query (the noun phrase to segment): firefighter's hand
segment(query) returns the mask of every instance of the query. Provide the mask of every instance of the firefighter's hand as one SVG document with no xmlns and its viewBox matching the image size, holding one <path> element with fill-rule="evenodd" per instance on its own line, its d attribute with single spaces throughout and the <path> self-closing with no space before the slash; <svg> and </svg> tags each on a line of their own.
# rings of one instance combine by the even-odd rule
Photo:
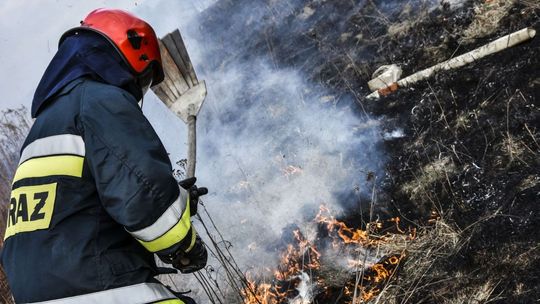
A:
<svg viewBox="0 0 540 304">
<path fill-rule="evenodd" d="M 172 262 L 172 266 L 177 269 L 182 273 L 186 274 L 195 272 L 200 270 L 206 266 L 208 256 L 206 248 L 200 237 L 197 235 L 193 248 L 188 252 L 180 252 Z"/>
<path fill-rule="evenodd" d="M 179 182 L 179 185 L 184 189 L 188 191 L 190 198 L 190 215 L 193 216 L 197 213 L 199 197 L 207 194 L 209 190 L 205 187 L 197 187 L 195 184 L 197 179 L 195 177 L 191 177 L 191 178 L 186 179 Z"/>
</svg>

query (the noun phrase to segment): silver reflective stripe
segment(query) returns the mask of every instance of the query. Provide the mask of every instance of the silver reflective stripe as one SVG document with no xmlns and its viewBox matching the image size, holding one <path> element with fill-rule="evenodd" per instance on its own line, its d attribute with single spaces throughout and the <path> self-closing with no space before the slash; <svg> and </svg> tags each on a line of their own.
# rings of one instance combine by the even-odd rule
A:
<svg viewBox="0 0 540 304">
<path fill-rule="evenodd" d="M 182 188 L 180 188 L 180 195 L 162 215 L 151 225 L 143 229 L 134 232 L 128 231 L 131 234 L 138 239 L 146 242 L 154 240 L 163 235 L 179 222 L 185 209 L 188 196 L 188 193 Z"/>
<path fill-rule="evenodd" d="M 161 284 L 155 283 L 143 283 L 135 285 L 98 292 L 83 295 L 41 302 L 33 302 L 27 304 L 115 304 L 119 303 L 132 304 L 145 304 L 170 299 L 177 299 L 166 287 Z"/>
<path fill-rule="evenodd" d="M 85 155 L 85 147 L 84 142 L 81 136 L 69 134 L 64 134 L 62 135 L 58 135 L 41 138 L 34 141 L 27 146 L 26 146 L 21 155 L 19 165 L 31 158 L 53 155 L 60 155 L 64 154 L 77 155 L 84 157 Z"/>
</svg>

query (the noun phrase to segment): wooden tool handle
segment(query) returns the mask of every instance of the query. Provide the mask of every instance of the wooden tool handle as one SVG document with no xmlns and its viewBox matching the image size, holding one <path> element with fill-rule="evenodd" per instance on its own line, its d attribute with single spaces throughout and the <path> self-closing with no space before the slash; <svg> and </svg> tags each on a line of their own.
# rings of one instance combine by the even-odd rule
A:
<svg viewBox="0 0 540 304">
<path fill-rule="evenodd" d="M 196 116 L 190 115 L 187 120 L 188 134 L 188 143 L 187 166 L 187 178 L 193 177 L 195 176 L 196 162 Z"/>
</svg>

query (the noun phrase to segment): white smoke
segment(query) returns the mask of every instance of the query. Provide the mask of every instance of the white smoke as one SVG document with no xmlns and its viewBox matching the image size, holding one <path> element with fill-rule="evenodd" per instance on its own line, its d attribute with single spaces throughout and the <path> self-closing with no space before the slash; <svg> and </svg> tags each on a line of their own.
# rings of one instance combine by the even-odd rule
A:
<svg viewBox="0 0 540 304">
<path fill-rule="evenodd" d="M 311 304 L 315 296 L 315 290 L 317 286 L 316 282 L 313 282 L 310 276 L 306 272 L 302 272 L 297 278 L 301 280 L 297 288 L 298 296 L 293 299 L 289 301 L 289 304 Z"/>
<path fill-rule="evenodd" d="M 217 22 L 211 32 L 199 32 L 203 6 L 183 10 L 177 20 L 168 15 L 155 24 L 161 35 L 180 27 L 200 79 L 206 80 L 209 94 L 198 118 L 198 159 L 197 176 L 200 184 L 209 187 L 210 193 L 205 199 L 206 205 L 224 236 L 232 245 L 232 251 L 243 270 L 256 273 L 265 267 L 273 267 L 279 257 L 276 247 L 284 229 L 290 225 L 304 227 L 303 223 L 312 219 L 321 203 L 339 210 L 343 203 L 339 199 L 365 188 L 365 178 L 368 171 L 380 172 L 383 160 L 377 147 L 382 137 L 376 120 L 354 114 L 356 105 L 345 98 L 339 99 L 320 86 L 307 80 L 308 76 L 296 69 L 277 66 L 271 54 L 242 57 L 246 51 L 243 47 L 254 38 L 241 31 L 249 32 L 267 22 L 262 16 L 267 4 L 252 4 L 230 18 L 244 18 L 249 28 L 224 29 Z M 163 140 L 174 161 L 185 158 L 185 127 L 156 100 L 149 97 L 144 110 Z M 229 36 L 236 36 L 236 41 L 224 47 L 219 38 L 225 33 Z M 150 9 L 154 11 L 164 11 L 164 2 L 153 2 Z M 189 282 L 185 289 L 199 290 L 195 282 Z M 223 58 L 215 58 L 218 49 L 223 49 Z M 293 14 L 292 9 L 281 17 Z M 141 6 L 141 12 L 147 11 Z"/>
<path fill-rule="evenodd" d="M 249 66 L 239 65 L 207 77 L 213 88 L 208 100 L 210 105 L 201 116 L 200 124 L 206 124 L 201 133 L 199 178 L 214 189 L 206 205 L 219 216 L 220 227 L 227 227 L 227 235 L 234 244 L 248 267 L 260 264 L 260 257 L 269 252 L 268 245 L 279 239 L 283 229 L 288 225 L 301 223 L 316 211 L 321 204 L 337 206 L 336 192 L 352 192 L 361 182 L 367 171 L 375 169 L 364 153 L 372 150 L 378 139 L 376 129 L 371 128 L 362 133 L 355 132 L 355 127 L 359 125 L 359 119 L 350 113 L 348 108 L 340 109 L 320 103 L 325 91 L 318 91 L 308 97 L 305 93 L 316 89 L 294 70 L 274 69 L 264 62 L 249 62 Z M 356 159 L 366 159 L 364 168 L 357 167 L 351 158 L 352 154 Z M 245 100 L 247 91 L 252 99 Z M 252 251 L 247 251 L 249 244 Z M 254 241 L 258 246 L 253 247 Z"/>
</svg>

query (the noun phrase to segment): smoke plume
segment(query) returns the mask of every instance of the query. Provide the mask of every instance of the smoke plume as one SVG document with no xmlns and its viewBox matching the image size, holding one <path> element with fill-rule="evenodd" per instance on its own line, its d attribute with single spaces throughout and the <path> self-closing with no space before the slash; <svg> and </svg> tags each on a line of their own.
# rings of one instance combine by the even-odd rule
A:
<svg viewBox="0 0 540 304">
<path fill-rule="evenodd" d="M 384 159 L 377 147 L 383 137 L 378 122 L 363 113 L 350 96 L 338 96 L 316 83 L 298 67 L 282 63 L 272 50 L 272 44 L 263 36 L 270 24 L 278 24 L 287 18 L 296 18 L 290 32 L 305 30 L 311 12 L 300 4 L 283 1 L 244 1 L 240 4 L 207 1 L 198 6 L 186 5 L 181 18 L 168 17 L 156 26 L 163 35 L 179 26 L 199 77 L 207 82 L 209 94 L 198 118 L 198 159 L 197 176 L 200 184 L 210 187 L 210 194 L 205 199 L 206 205 L 224 236 L 232 245 L 232 251 L 243 270 L 259 271 L 274 264 L 278 257 L 276 251 L 284 229 L 293 225 L 302 228 L 304 223 L 312 219 L 321 203 L 343 212 L 358 203 L 358 197 L 367 191 L 366 176 L 369 172 L 380 173 Z M 152 104 L 145 109 L 175 161 L 185 157 L 184 139 L 185 128 L 155 100 L 148 100 Z M 150 9 L 169 12 L 173 16 L 178 16 L 160 2 Z M 276 39 L 288 40 L 288 32 L 279 30 L 272 33 Z M 172 6 L 181 12 L 182 4 Z"/>
</svg>

